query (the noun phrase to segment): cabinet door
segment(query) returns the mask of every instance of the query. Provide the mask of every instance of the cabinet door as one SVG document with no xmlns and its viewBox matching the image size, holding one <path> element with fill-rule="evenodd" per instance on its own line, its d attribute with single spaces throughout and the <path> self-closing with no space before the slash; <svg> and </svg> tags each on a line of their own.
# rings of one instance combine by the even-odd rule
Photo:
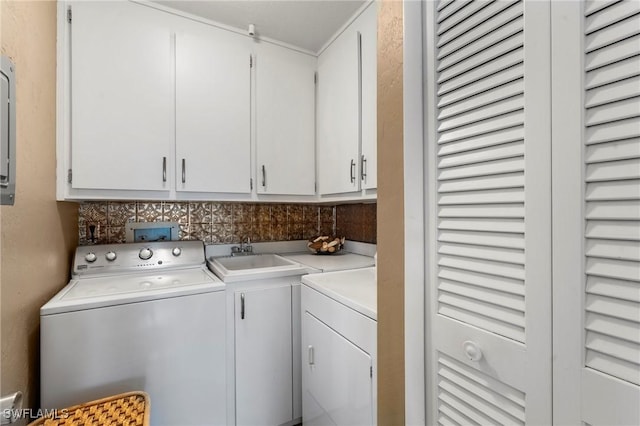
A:
<svg viewBox="0 0 640 426">
<path fill-rule="evenodd" d="M 305 425 L 373 425 L 372 385 L 372 361 L 370 356 L 308 312 L 303 313 L 303 421 Z"/>
<path fill-rule="evenodd" d="M 245 38 L 233 33 L 198 23 L 194 23 L 176 35 L 176 187 L 177 191 L 247 193 L 251 192 L 250 181 L 250 49 Z"/>
<path fill-rule="evenodd" d="M 360 34 L 361 90 L 361 156 L 360 173 L 361 185 L 363 189 L 375 189 L 377 185 L 377 4 L 374 2 L 366 9 L 354 23 Z"/>
<path fill-rule="evenodd" d="M 256 74 L 256 93 L 257 185 L 257 192 L 263 194 L 306 195 L 315 195 L 315 90 L 314 77 L 317 61 L 315 57 L 270 44 L 262 44 L 257 47 L 255 70 Z"/>
<path fill-rule="evenodd" d="M 318 57 L 318 115 L 317 127 L 319 193 L 326 194 L 351 192 L 360 190 L 359 166 L 360 162 L 359 141 L 359 48 L 358 34 L 351 25 Z"/>
<path fill-rule="evenodd" d="M 293 420 L 292 401 L 292 359 L 291 286 L 280 286 L 270 288 L 239 291 L 235 293 L 235 327 L 236 425 L 277 425 Z"/>
<path fill-rule="evenodd" d="M 71 4 L 73 16 L 71 35 L 71 121 L 73 188 L 88 189 L 160 190 L 169 190 L 174 132 L 172 57 L 171 32 L 162 12 L 130 2 L 75 2 Z"/>
<path fill-rule="evenodd" d="M 551 424 L 551 289 L 550 96 L 550 2 L 470 2 L 456 0 L 427 3 L 428 19 L 437 24 L 428 29 L 426 79 L 435 102 L 428 105 L 427 116 L 431 132 L 427 137 L 430 207 L 429 252 L 433 253 L 431 261 L 429 325 L 432 331 L 432 341 L 428 348 L 431 414 L 426 423 Z"/>
</svg>

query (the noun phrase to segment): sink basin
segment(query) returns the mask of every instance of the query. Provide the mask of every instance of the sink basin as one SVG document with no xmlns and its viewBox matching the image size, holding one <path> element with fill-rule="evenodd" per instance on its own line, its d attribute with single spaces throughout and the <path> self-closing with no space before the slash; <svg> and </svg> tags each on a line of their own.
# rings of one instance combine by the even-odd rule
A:
<svg viewBox="0 0 640 426">
<path fill-rule="evenodd" d="M 281 277 L 307 273 L 307 267 L 298 263 L 275 254 L 254 254 L 252 255 L 240 256 L 210 257 L 207 262 L 209 267 L 219 278 L 225 282 L 229 282 Z"/>
<path fill-rule="evenodd" d="M 234 271 L 250 269 L 279 267 L 284 266 L 297 265 L 299 264 L 274 254 L 257 254 L 253 255 L 217 258 L 216 261 L 225 268 L 230 271 Z"/>
</svg>

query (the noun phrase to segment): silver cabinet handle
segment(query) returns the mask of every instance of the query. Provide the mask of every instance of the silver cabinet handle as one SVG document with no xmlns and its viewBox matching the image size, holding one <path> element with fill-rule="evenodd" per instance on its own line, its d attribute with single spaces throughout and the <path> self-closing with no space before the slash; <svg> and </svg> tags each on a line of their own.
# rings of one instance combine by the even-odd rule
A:
<svg viewBox="0 0 640 426">
<path fill-rule="evenodd" d="M 261 167 L 262 173 L 262 186 L 265 187 L 266 187 L 266 169 L 265 165 L 262 165 L 262 169 Z"/>
<path fill-rule="evenodd" d="M 355 165 L 356 165 L 353 159 L 352 158 L 350 165 L 350 179 L 351 183 L 355 183 Z"/>
<path fill-rule="evenodd" d="M 166 157 L 163 157 L 162 168 L 162 178 L 163 182 L 166 182 Z"/>
<path fill-rule="evenodd" d="M 314 359 L 314 347 L 311 345 L 309 345 L 308 348 L 308 363 L 309 365 L 313 365 L 315 364 Z"/>
<path fill-rule="evenodd" d="M 243 293 L 242 292 L 240 297 L 241 301 L 241 319 L 244 320 L 245 318 L 245 294 Z"/>
<path fill-rule="evenodd" d="M 186 161 L 183 157 L 182 162 L 182 183 L 185 183 L 186 181 Z"/>
<path fill-rule="evenodd" d="M 367 161 L 365 156 L 363 154 L 361 157 L 361 180 L 364 181 L 366 180 L 367 173 L 366 172 L 366 167 Z"/>
</svg>

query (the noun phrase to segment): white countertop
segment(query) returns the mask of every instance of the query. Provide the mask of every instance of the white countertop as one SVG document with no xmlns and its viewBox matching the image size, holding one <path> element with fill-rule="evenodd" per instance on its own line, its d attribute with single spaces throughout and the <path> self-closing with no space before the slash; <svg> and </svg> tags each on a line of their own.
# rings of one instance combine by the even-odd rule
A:
<svg viewBox="0 0 640 426">
<path fill-rule="evenodd" d="M 377 286 L 375 268 L 364 268 L 351 270 L 307 275 L 302 277 L 302 283 L 343 304 L 377 321 Z"/>
<path fill-rule="evenodd" d="M 374 258 L 352 253 L 342 252 L 341 253 L 328 255 L 317 255 L 310 253 L 301 253 L 281 254 L 281 256 L 323 272 L 341 271 L 346 270 L 364 268 L 374 266 Z"/>
</svg>

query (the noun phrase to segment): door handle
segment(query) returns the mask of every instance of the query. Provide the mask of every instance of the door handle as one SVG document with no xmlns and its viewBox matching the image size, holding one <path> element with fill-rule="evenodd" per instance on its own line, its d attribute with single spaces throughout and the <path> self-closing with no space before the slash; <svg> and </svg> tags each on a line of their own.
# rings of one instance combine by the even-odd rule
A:
<svg viewBox="0 0 640 426">
<path fill-rule="evenodd" d="M 311 345 L 309 345 L 308 348 L 308 361 L 309 365 L 313 365 L 315 364 L 314 357 L 314 347 Z"/>
<path fill-rule="evenodd" d="M 245 318 L 245 294 L 243 293 L 242 292 L 240 297 L 241 303 L 241 319 L 244 320 Z"/>
<path fill-rule="evenodd" d="M 266 187 L 266 169 L 265 165 L 262 165 L 262 186 L 265 187 Z"/>
<path fill-rule="evenodd" d="M 185 183 L 186 181 L 186 161 L 183 157 L 182 162 L 182 183 Z"/>
<path fill-rule="evenodd" d="M 351 159 L 350 168 L 350 179 L 351 183 L 355 183 L 355 163 L 353 159 Z"/>
<path fill-rule="evenodd" d="M 366 180 L 367 173 L 366 172 L 366 167 L 367 161 L 364 155 L 362 155 L 361 158 L 361 180 L 364 181 Z"/>
<path fill-rule="evenodd" d="M 483 356 L 483 352 L 477 343 L 472 341 L 465 341 L 463 344 L 463 349 L 467 357 L 470 361 L 474 361 L 476 362 L 481 360 Z"/>
<path fill-rule="evenodd" d="M 163 182 L 166 182 L 166 157 L 163 157 L 162 164 L 162 178 Z"/>
</svg>

